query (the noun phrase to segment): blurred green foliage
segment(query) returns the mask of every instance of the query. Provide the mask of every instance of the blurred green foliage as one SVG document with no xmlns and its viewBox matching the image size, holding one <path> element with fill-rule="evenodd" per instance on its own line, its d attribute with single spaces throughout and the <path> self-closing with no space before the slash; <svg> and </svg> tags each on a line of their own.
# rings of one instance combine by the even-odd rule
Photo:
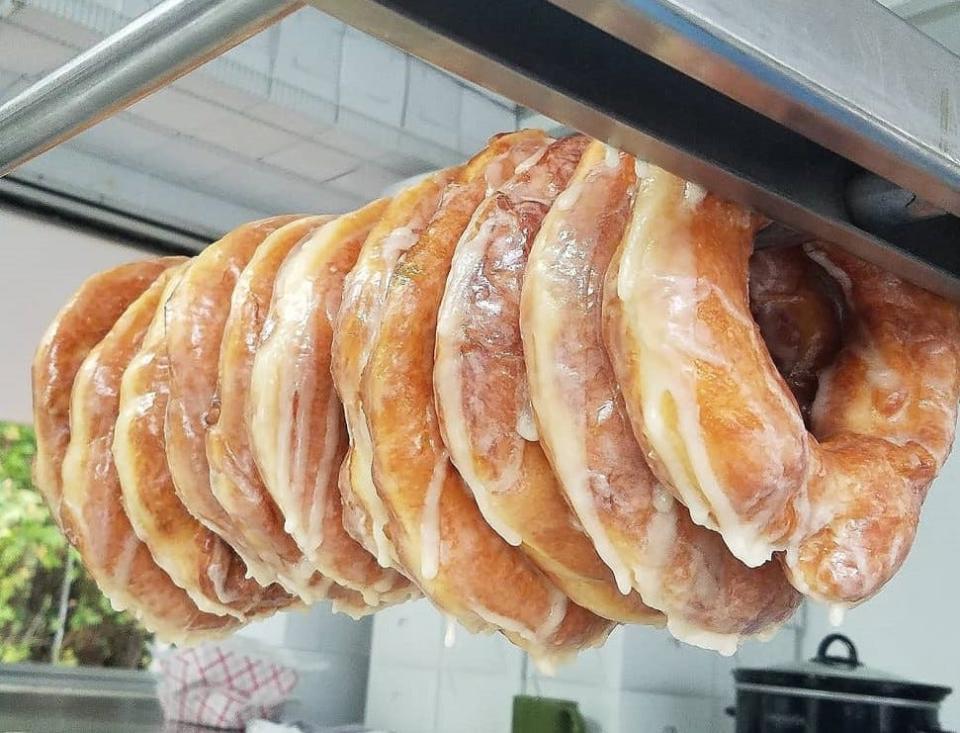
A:
<svg viewBox="0 0 960 733">
<path fill-rule="evenodd" d="M 33 430 L 28 427 L 0 421 L 0 662 L 50 662 L 59 623 L 59 602 L 66 574 L 70 583 L 63 639 L 58 661 L 63 664 L 134 668 L 144 668 L 149 662 L 149 635 L 128 614 L 115 611 L 83 569 L 75 550 L 70 547 L 56 525 L 47 506 L 32 482 L 31 467 L 36 448 Z M 74 556 L 74 562 L 67 562 L 68 553 Z"/>
</svg>

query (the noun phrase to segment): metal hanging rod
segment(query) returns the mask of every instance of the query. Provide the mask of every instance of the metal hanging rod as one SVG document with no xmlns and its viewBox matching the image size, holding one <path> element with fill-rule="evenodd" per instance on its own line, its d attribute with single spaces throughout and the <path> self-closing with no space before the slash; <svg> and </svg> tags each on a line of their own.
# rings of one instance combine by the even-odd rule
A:
<svg viewBox="0 0 960 733">
<path fill-rule="evenodd" d="M 960 154 L 960 60 L 872 0 L 766 0 L 516 0 L 487 3 L 464 0 L 308 0 L 313 5 L 358 28 L 570 126 L 629 151 L 761 211 L 793 230 L 838 244 L 929 289 L 960 300 Z M 773 228 L 773 240 L 784 241 L 784 227 Z M 917 193 L 930 204 L 908 207 Z M 878 189 L 900 190 L 898 195 L 877 196 Z"/>
<path fill-rule="evenodd" d="M 960 60 L 871 0 L 766 0 L 500 0 L 309 0 L 311 4 L 366 32 L 577 129 L 629 151 L 761 211 L 804 236 L 828 239 L 936 292 L 960 299 L 960 99 Z M 299 3 L 276 0 L 169 0 L 0 108 L 0 175 L 127 105 L 294 10 Z M 783 226 L 770 231 L 782 241 Z"/>
<path fill-rule="evenodd" d="M 165 0 L 117 32 L 67 63 L 0 107 L 0 177 L 7 174 L 23 163 L 121 110 L 266 28 L 303 5 L 299 0 Z"/>
</svg>

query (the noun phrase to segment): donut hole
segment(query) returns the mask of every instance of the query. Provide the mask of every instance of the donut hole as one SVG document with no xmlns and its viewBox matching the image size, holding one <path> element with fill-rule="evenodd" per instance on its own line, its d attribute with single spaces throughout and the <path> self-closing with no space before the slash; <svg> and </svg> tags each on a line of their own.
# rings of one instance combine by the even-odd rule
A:
<svg viewBox="0 0 960 733">
<path fill-rule="evenodd" d="M 750 260 L 749 285 L 751 312 L 776 367 L 796 399 L 805 423 L 809 430 L 811 408 L 817 391 L 820 373 L 832 364 L 841 348 L 845 314 L 841 287 L 826 270 L 807 256 L 800 246 L 754 252 Z"/>
</svg>

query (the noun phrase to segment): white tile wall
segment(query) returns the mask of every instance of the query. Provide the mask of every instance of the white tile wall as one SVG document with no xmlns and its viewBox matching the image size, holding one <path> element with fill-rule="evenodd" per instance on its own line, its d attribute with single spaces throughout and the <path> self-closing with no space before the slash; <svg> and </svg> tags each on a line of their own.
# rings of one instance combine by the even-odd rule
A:
<svg viewBox="0 0 960 733">
<path fill-rule="evenodd" d="M 509 675 L 505 669 L 502 673 L 478 673 L 444 668 L 441 677 L 439 690 L 440 696 L 435 730 L 445 733 L 509 733 L 511 725 L 512 701 L 517 689 L 517 678 Z"/>
<path fill-rule="evenodd" d="M 19 26 L 30 29 L 48 39 L 60 43 L 73 49 L 90 47 L 100 40 L 100 34 L 67 19 L 61 18 L 27 4 L 17 9 L 16 17 L 12 20 Z"/>
<path fill-rule="evenodd" d="M 714 699 L 660 694 L 645 692 L 624 691 L 619 697 L 618 725 L 621 731 L 633 733 L 702 733 L 706 731 L 717 731 L 722 713 L 722 705 Z"/>
<path fill-rule="evenodd" d="M 734 701 L 732 671 L 736 666 L 767 665 L 788 662 L 795 652 L 795 631 L 788 628 L 768 643 L 748 642 L 736 657 L 728 658 L 674 641 L 666 631 L 641 627 L 622 627 L 614 631 L 603 648 L 583 651 L 574 661 L 549 674 L 541 673 L 522 653 L 498 635 L 472 635 L 458 627 L 452 648 L 443 646 L 445 620 L 425 601 L 389 610 L 375 617 L 371 657 L 371 678 L 368 688 L 368 723 L 387 726 L 398 733 L 447 733 L 451 731 L 508 732 L 512 695 L 527 694 L 575 700 L 589 720 L 595 733 L 695 733 L 699 731 L 733 731 L 724 709 Z M 423 693 L 409 694 L 409 683 L 401 678 L 412 674 Z M 395 707 L 398 720 L 390 717 Z"/>
<path fill-rule="evenodd" d="M 136 201 L 153 198 L 148 215 L 182 227 L 189 204 L 181 205 L 165 191 L 154 196 L 116 194 L 114 163 L 165 181 L 174 190 L 183 187 L 184 201 L 199 193 L 229 202 L 237 210 L 273 211 L 295 205 L 339 212 L 360 204 L 400 180 L 436 168 L 458 163 L 485 143 L 491 133 L 515 128 L 515 115 L 493 96 L 480 92 L 438 70 L 310 8 L 304 8 L 269 30 L 137 104 L 115 126 L 108 123 L 86 134 L 76 148 L 97 155 L 86 162 L 94 170 L 50 169 L 56 160 L 44 165 L 49 180 L 62 180 L 74 191 L 83 191 L 114 206 L 132 207 Z M 26 5 L 16 4 L 12 13 L 0 21 L 0 95 L 9 96 L 153 5 L 159 0 L 80 0 L 66 5 L 58 0 L 37 0 Z M 220 213 L 185 223 L 195 229 L 208 228 L 210 220 L 231 221 L 219 206 Z M 328 186 L 311 189 L 306 182 L 331 180 Z M 172 201 L 171 211 L 159 211 L 158 201 Z M 146 209 L 131 209 L 132 213 L 148 214 Z"/>
<path fill-rule="evenodd" d="M 408 60 L 405 54 L 352 29 L 348 29 L 343 37 L 340 82 L 340 104 L 379 122 L 398 128 L 402 124 Z"/>
<path fill-rule="evenodd" d="M 453 644 L 449 647 L 441 645 L 441 666 L 446 671 L 468 672 L 508 679 L 514 687 L 520 680 L 522 672 L 523 653 L 501 635 L 493 633 L 481 634 L 472 634 L 457 624 L 453 634 Z M 446 636 L 446 624 L 444 624 L 444 636 Z"/>
<path fill-rule="evenodd" d="M 227 52 L 220 57 L 241 65 L 256 72 L 264 77 L 270 76 L 280 31 L 279 27 L 275 25 L 263 30 Z"/>
<path fill-rule="evenodd" d="M 264 157 L 264 161 L 283 169 L 307 178 L 324 181 L 340 176 L 356 168 L 360 162 L 356 158 L 335 149 L 309 141 L 299 140 L 291 145 Z M 369 190 L 359 193 L 371 195 Z"/>
<path fill-rule="evenodd" d="M 17 175 L 95 201 L 105 201 L 132 211 L 206 234 L 212 239 L 221 233 L 244 222 L 260 218 L 271 213 L 255 206 L 244 206 L 220 197 L 189 188 L 104 159 L 66 143 L 31 161 L 17 171 Z"/>
<path fill-rule="evenodd" d="M 375 198 L 398 178 L 397 173 L 370 163 L 363 163 L 352 170 L 331 180 L 330 183 L 331 187 L 349 194 L 369 200 Z"/>
<path fill-rule="evenodd" d="M 170 87 L 161 90 L 132 105 L 129 109 L 130 114 L 162 126 L 177 133 L 190 134 L 200 128 L 208 128 L 224 116 L 226 109 L 221 105 L 204 100 L 191 93 Z"/>
<path fill-rule="evenodd" d="M 208 124 L 195 126 L 187 134 L 250 158 L 260 158 L 288 147 L 299 139 L 290 133 L 232 110 L 222 109 L 222 113 Z"/>
<path fill-rule="evenodd" d="M 441 617 L 425 599 L 388 608 L 378 613 L 374 618 L 371 656 L 377 666 L 382 664 L 434 670 L 440 665 L 444 629 Z"/>
<path fill-rule="evenodd" d="M 137 158 L 146 151 L 160 147 L 171 140 L 169 134 L 155 127 L 143 123 L 130 115 L 122 114 L 100 122 L 74 138 L 73 143 L 86 150 L 109 156 L 113 159 Z"/>
<path fill-rule="evenodd" d="M 461 89 L 461 108 L 459 138 L 459 149 L 464 152 L 473 151 L 482 147 L 490 136 L 496 133 L 513 129 L 516 123 L 516 116 L 514 111 L 492 101 L 486 96 L 465 87 Z"/>
<path fill-rule="evenodd" d="M 450 76 L 416 59 L 411 59 L 407 84 L 407 98 L 403 125 L 405 129 L 423 139 L 428 140 L 452 149 L 457 149 L 459 140 L 461 112 L 461 95 L 462 87 Z"/>
<path fill-rule="evenodd" d="M 28 75 L 36 75 L 65 62 L 77 54 L 74 49 L 64 44 L 49 39 L 24 29 L 11 20 L 0 23 L 0 67 Z"/>
<path fill-rule="evenodd" d="M 295 13 L 280 24 L 278 48 L 273 73 L 276 79 L 333 103 L 338 102 L 341 53 L 341 43 L 345 30 L 344 24 L 309 7 Z"/>
<path fill-rule="evenodd" d="M 371 661 L 367 690 L 365 722 L 368 726 L 377 727 L 397 733 L 435 733 L 440 676 L 436 668 L 418 668 L 381 661 L 374 656 Z"/>
<path fill-rule="evenodd" d="M 196 97 L 236 111 L 247 112 L 250 108 L 263 103 L 264 96 L 224 82 L 210 75 L 199 73 L 193 73 L 180 78 L 173 84 L 172 88 L 189 93 Z"/>
<path fill-rule="evenodd" d="M 167 139 L 157 146 L 142 152 L 136 157 L 145 169 L 173 180 L 194 183 L 218 174 L 230 166 L 235 159 L 222 149 L 196 140 L 185 135 Z"/>
<path fill-rule="evenodd" d="M 663 630 L 643 627 L 626 628 L 623 657 L 623 685 L 625 689 L 643 691 L 689 695 L 709 696 L 713 693 L 715 668 L 717 654 L 678 642 Z"/>
</svg>

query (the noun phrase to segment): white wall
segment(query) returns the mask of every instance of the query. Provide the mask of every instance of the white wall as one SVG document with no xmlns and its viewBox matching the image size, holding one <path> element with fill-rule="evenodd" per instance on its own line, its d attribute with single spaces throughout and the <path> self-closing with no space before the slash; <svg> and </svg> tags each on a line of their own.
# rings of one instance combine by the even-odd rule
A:
<svg viewBox="0 0 960 733">
<path fill-rule="evenodd" d="M 452 648 L 444 645 L 446 621 L 426 600 L 382 611 L 375 617 L 366 710 L 366 724 L 401 733 L 505 733 L 510 729 L 511 703 L 515 694 L 532 694 L 576 700 L 595 733 L 697 733 L 701 731 L 732 731 L 733 727 L 723 708 L 733 703 L 732 669 L 737 666 L 763 666 L 787 662 L 794 658 L 797 629 L 789 627 L 769 643 L 750 642 L 732 659 L 675 642 L 664 630 L 629 626 L 615 631 L 602 648 L 585 651 L 573 663 L 561 667 L 553 677 L 539 673 L 533 665 L 524 663 L 523 653 L 498 635 L 473 636 L 458 627 Z"/>
<path fill-rule="evenodd" d="M 32 422 L 30 378 L 30 366 L 35 348 L 47 326 L 59 309 L 85 278 L 101 270 L 149 255 L 113 240 L 79 231 L 68 225 L 42 219 L 5 206 L 0 206 L 0 306 L 3 317 L 0 326 L 2 353 L 0 360 L 0 420 Z"/>
</svg>

